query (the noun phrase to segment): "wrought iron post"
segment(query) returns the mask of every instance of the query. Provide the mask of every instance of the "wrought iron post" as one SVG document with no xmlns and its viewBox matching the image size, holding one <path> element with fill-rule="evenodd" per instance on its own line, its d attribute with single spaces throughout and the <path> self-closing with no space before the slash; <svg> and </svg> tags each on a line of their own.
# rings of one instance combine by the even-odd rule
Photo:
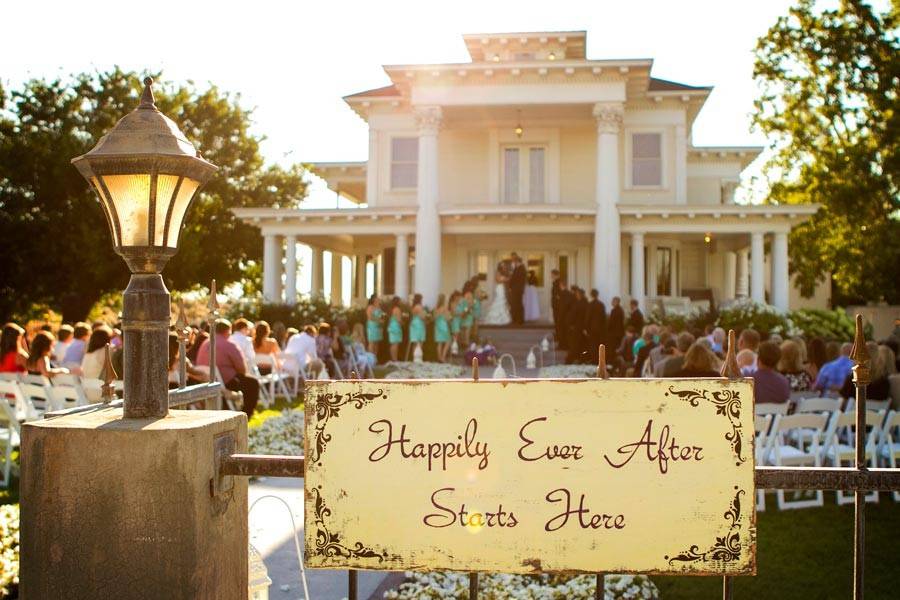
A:
<svg viewBox="0 0 900 600">
<path fill-rule="evenodd" d="M 730 329 L 728 333 L 728 345 L 725 358 L 720 371 L 721 376 L 730 380 L 735 380 L 740 379 L 742 375 L 736 359 L 736 355 L 735 351 L 736 345 L 736 337 L 734 329 Z M 722 594 L 723 600 L 731 600 L 733 593 L 733 579 L 727 575 L 723 577 L 723 583 Z"/>
<path fill-rule="evenodd" d="M 175 325 L 175 332 L 178 338 L 179 358 L 179 367 L 178 371 L 179 383 L 179 388 L 185 388 L 187 384 L 187 375 L 186 370 L 187 366 L 186 345 L 190 330 L 187 323 L 183 299 L 179 298 L 178 303 L 178 313 Z"/>
<path fill-rule="evenodd" d="M 857 470 L 863 472 L 867 470 L 865 457 L 866 435 L 867 385 L 870 381 L 869 357 L 866 345 L 862 315 L 856 314 L 856 320 L 854 344 L 850 356 L 854 363 L 852 370 L 852 375 L 856 390 L 855 396 L 856 408 L 856 429 L 855 442 L 856 458 L 855 465 Z M 858 489 L 855 493 L 854 564 L 854 599 L 861 600 L 864 596 L 864 562 L 865 540 L 865 492 Z"/>
<path fill-rule="evenodd" d="M 217 299 L 216 284 L 216 280 L 212 279 L 210 289 L 210 295 L 208 305 L 209 311 L 208 320 L 210 332 L 209 349 L 210 382 L 214 382 L 218 380 L 216 362 L 216 325 L 219 315 L 219 305 Z"/>
<path fill-rule="evenodd" d="M 160 274 L 134 272 L 123 295 L 124 404 L 124 418 L 157 418 L 166 416 L 168 412 L 168 331 L 170 320 L 170 297 Z"/>
</svg>

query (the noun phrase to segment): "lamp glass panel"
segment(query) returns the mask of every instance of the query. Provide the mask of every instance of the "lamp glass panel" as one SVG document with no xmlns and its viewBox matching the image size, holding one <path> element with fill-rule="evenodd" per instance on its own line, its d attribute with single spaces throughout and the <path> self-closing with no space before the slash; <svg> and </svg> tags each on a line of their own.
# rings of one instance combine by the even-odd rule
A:
<svg viewBox="0 0 900 600">
<path fill-rule="evenodd" d="M 185 178 L 182 182 L 177 195 L 175 199 L 168 233 L 167 246 L 171 248 L 176 248 L 184 217 L 190 202 L 199 185 L 197 181 Z"/>
<path fill-rule="evenodd" d="M 110 234 L 113 240 L 113 244 L 117 246 L 119 245 L 116 228 L 113 221 L 114 221 L 113 216 L 109 210 L 108 203 L 104 195 L 97 177 L 91 177 L 90 182 L 98 196 L 98 199 L 106 216 L 110 229 Z"/>
<path fill-rule="evenodd" d="M 164 245 L 165 221 L 168 210 L 173 200 L 173 194 L 179 177 L 175 175 L 158 174 L 157 179 L 157 185 L 154 228 L 154 239 L 152 245 L 160 247 Z"/>
<path fill-rule="evenodd" d="M 151 174 L 129 174 L 127 175 L 104 175 L 103 179 L 111 197 L 118 219 L 121 232 L 120 246 L 150 246 L 148 235 L 149 202 Z"/>
</svg>

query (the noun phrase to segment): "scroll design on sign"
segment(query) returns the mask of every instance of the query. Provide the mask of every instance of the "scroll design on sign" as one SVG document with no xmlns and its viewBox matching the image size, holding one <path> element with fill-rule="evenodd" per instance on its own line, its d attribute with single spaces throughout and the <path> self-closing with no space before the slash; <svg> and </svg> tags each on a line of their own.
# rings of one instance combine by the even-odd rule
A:
<svg viewBox="0 0 900 600">
<path fill-rule="evenodd" d="M 316 529 L 315 547 L 312 553 L 326 557 L 363 558 L 372 558 L 382 562 L 388 557 L 387 552 L 379 552 L 359 542 L 349 546 L 343 544 L 339 535 L 329 531 L 325 523 L 326 518 L 332 514 L 318 488 L 312 488 L 311 492 L 314 497 L 314 509 Z"/>
<path fill-rule="evenodd" d="M 739 560 L 742 547 L 740 537 L 741 496 L 746 491 L 735 487 L 736 492 L 728 510 L 723 515 L 729 526 L 728 530 L 724 535 L 716 537 L 714 544 L 705 552 L 700 552 L 698 545 L 693 545 L 687 550 L 672 557 L 664 556 L 670 566 L 677 562 L 686 563 L 700 561 L 711 561 L 730 562 Z"/>
<path fill-rule="evenodd" d="M 736 457 L 738 467 L 748 459 L 743 455 L 742 426 L 740 422 L 740 414 L 741 406 L 740 395 L 738 391 L 726 389 L 715 391 L 690 389 L 686 390 L 676 390 L 671 385 L 665 396 L 672 394 L 689 403 L 694 407 L 698 406 L 701 399 L 711 402 L 716 408 L 716 413 L 727 417 L 731 426 L 731 431 L 726 433 L 724 437 L 730 443 Z"/>
<path fill-rule="evenodd" d="M 310 453 L 309 460 L 314 463 L 318 462 L 332 436 L 324 431 L 329 419 L 338 416 L 341 408 L 348 405 L 359 409 L 379 398 L 388 398 L 383 390 L 379 388 L 378 392 L 368 393 L 362 391 L 350 392 L 344 394 L 326 393 L 317 394 L 315 402 L 316 423 L 314 437 L 314 443 Z"/>
</svg>

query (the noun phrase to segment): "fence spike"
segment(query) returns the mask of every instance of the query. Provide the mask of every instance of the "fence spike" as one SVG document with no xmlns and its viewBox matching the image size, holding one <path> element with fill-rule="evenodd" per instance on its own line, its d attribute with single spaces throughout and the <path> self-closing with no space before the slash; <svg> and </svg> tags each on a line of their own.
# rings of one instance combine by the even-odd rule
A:
<svg viewBox="0 0 900 600">
<path fill-rule="evenodd" d="M 219 306 L 217 298 L 217 293 L 216 280 L 212 278 L 210 289 L 210 296 L 208 306 L 211 312 L 215 313 L 218 310 Z"/>
<path fill-rule="evenodd" d="M 177 313 L 175 325 L 176 332 L 180 334 L 186 330 L 188 326 L 184 302 L 183 298 L 179 297 L 177 304 Z"/>
<path fill-rule="evenodd" d="M 856 314 L 855 325 L 855 332 L 853 344 L 850 355 L 850 357 L 857 365 L 867 365 L 870 359 L 866 345 L 863 318 L 861 314 Z"/>
<path fill-rule="evenodd" d="M 473 381 L 478 382 L 479 380 L 479 362 L 477 357 L 473 357 L 472 362 L 472 375 Z"/>
<path fill-rule="evenodd" d="M 598 348 L 598 357 L 597 376 L 598 378 L 607 379 L 609 378 L 609 374 L 607 369 L 606 358 L 606 351 L 605 344 L 600 344 Z"/>
<path fill-rule="evenodd" d="M 736 337 L 734 329 L 730 329 L 728 333 L 728 346 L 725 358 L 720 371 L 720 376 L 732 379 L 736 379 L 742 377 L 741 372 L 736 360 L 736 355 L 735 351 L 736 343 Z"/>
<path fill-rule="evenodd" d="M 111 346 L 108 342 L 105 347 L 104 356 L 104 363 L 100 374 L 103 384 L 101 387 L 101 398 L 103 402 L 108 403 L 116 399 L 112 383 L 118 378 L 111 361 Z"/>
</svg>

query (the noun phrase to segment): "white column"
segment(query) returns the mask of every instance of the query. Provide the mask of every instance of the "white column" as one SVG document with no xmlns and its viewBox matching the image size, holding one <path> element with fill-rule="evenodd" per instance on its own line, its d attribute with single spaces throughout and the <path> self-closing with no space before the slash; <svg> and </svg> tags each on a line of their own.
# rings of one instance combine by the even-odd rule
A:
<svg viewBox="0 0 900 600">
<path fill-rule="evenodd" d="M 609 305 L 613 296 L 621 296 L 621 246 L 620 221 L 617 204 L 620 191 L 619 180 L 619 150 L 618 137 L 624 111 L 622 103 L 614 102 L 595 103 L 593 113 L 597 121 L 597 138 L 596 195 L 597 212 L 595 220 L 593 270 L 593 286 L 598 289 L 601 299 Z"/>
<path fill-rule="evenodd" d="M 749 255 L 748 251 L 745 247 L 737 252 L 737 266 L 736 297 L 745 298 L 749 295 Z"/>
<path fill-rule="evenodd" d="M 440 217 L 438 213 L 439 188 L 438 183 L 438 132 L 443 112 L 439 106 L 423 106 L 416 108 L 415 114 L 419 130 L 418 163 L 418 202 L 415 243 L 416 247 L 415 278 L 418 293 L 422 293 L 424 305 L 433 306 L 440 291 L 441 279 L 441 232 Z"/>
<path fill-rule="evenodd" d="M 394 267 L 395 295 L 405 301 L 409 296 L 409 243 L 407 234 L 397 234 L 396 239 L 395 264 Z"/>
<path fill-rule="evenodd" d="M 658 287 L 657 243 L 651 243 L 647 245 L 647 294 L 651 297 L 657 297 Z"/>
<path fill-rule="evenodd" d="M 369 154 L 366 166 L 366 202 L 369 207 L 373 207 L 377 204 L 378 186 L 378 169 L 379 165 L 378 156 L 378 133 L 370 124 L 369 135 Z"/>
<path fill-rule="evenodd" d="M 686 127 L 683 123 L 675 126 L 675 200 L 676 204 L 687 204 L 687 143 Z"/>
<path fill-rule="evenodd" d="M 311 286 L 310 297 L 323 297 L 324 293 L 323 261 L 323 257 L 321 248 L 315 247 L 311 247 Z"/>
<path fill-rule="evenodd" d="M 750 281 L 751 289 L 750 296 L 753 301 L 761 303 L 765 303 L 764 268 L 764 234 L 760 232 L 755 232 L 751 234 L 751 258 Z"/>
<path fill-rule="evenodd" d="M 787 311 L 789 307 L 789 282 L 788 259 L 788 241 L 786 232 L 776 232 L 773 237 L 772 250 L 772 280 L 771 284 L 772 300 L 772 304 L 778 309 L 782 311 Z"/>
<path fill-rule="evenodd" d="M 366 258 L 364 254 L 359 254 L 355 256 L 355 278 L 356 296 L 364 306 L 367 300 L 366 293 Z"/>
<path fill-rule="evenodd" d="M 645 307 L 644 268 L 644 235 L 641 231 L 632 233 L 631 250 L 631 297 L 638 301 L 642 311 Z"/>
<path fill-rule="evenodd" d="M 332 306 L 342 306 L 342 269 L 341 256 L 334 251 L 331 251 L 331 274 L 330 297 Z"/>
<path fill-rule="evenodd" d="M 293 305 L 296 303 L 297 291 L 297 256 L 296 251 L 297 239 L 295 235 L 289 235 L 285 237 L 285 289 L 284 300 L 286 304 Z"/>
<path fill-rule="evenodd" d="M 278 301 L 277 297 L 278 287 L 277 279 L 279 272 L 280 258 L 278 248 L 278 237 L 267 233 L 264 237 L 263 278 L 263 293 L 264 301 L 270 303 Z"/>
<path fill-rule="evenodd" d="M 737 253 L 728 251 L 730 252 L 725 252 L 724 259 L 724 266 L 723 283 L 721 300 L 730 300 L 734 299 L 735 295 L 737 276 Z"/>
</svg>

